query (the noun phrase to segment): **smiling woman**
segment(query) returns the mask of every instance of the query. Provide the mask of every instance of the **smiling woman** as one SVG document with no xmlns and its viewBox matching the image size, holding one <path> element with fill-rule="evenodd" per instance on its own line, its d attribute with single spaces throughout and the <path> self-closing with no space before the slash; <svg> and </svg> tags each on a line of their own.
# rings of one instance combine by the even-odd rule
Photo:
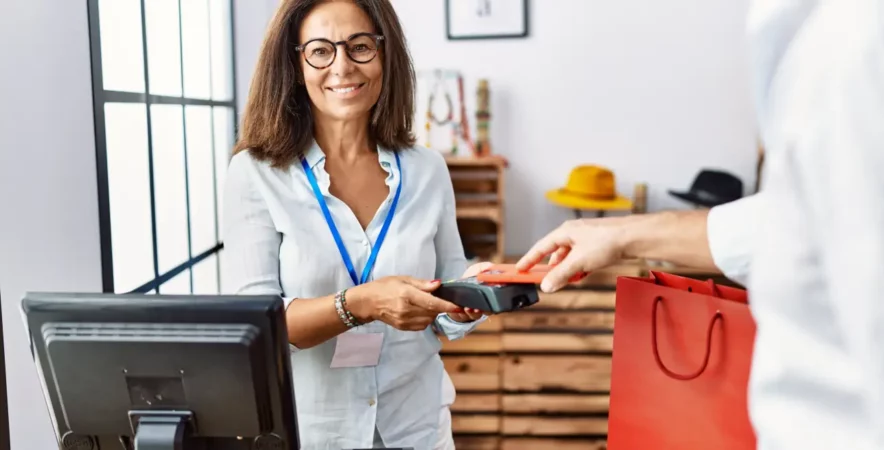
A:
<svg viewBox="0 0 884 450">
<path fill-rule="evenodd" d="M 460 308 L 431 294 L 445 280 L 475 274 L 481 267 L 468 268 L 456 223 L 454 193 L 446 163 L 440 154 L 413 144 L 414 72 L 398 19 L 388 0 L 283 0 L 267 32 L 244 114 L 242 132 L 226 177 L 224 214 L 225 284 L 239 294 L 278 294 L 286 300 L 287 332 L 292 347 L 293 376 L 302 449 L 412 447 L 418 450 L 453 450 L 449 407 L 454 400 L 454 388 L 439 357 L 441 343 L 436 333 L 455 339 L 462 338 L 486 318 L 480 311 Z"/>
<path fill-rule="evenodd" d="M 316 116 L 325 116 L 336 121 L 351 119 L 364 114 L 376 143 L 392 151 L 411 148 L 415 141 L 412 131 L 415 76 L 403 33 L 392 5 L 387 1 L 352 1 L 294 0 L 283 2 L 270 26 L 261 51 L 244 116 L 240 140 L 235 151 L 249 150 L 256 158 L 270 161 L 274 167 L 286 167 L 306 152 L 313 142 Z"/>
</svg>

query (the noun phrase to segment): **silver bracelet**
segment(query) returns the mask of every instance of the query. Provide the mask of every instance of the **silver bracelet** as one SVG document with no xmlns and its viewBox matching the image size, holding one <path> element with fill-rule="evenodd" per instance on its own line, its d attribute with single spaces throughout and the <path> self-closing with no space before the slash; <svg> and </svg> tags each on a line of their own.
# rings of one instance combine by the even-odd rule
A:
<svg viewBox="0 0 884 450">
<path fill-rule="evenodd" d="M 346 306 L 346 299 L 345 294 L 347 289 L 344 289 L 335 294 L 335 307 L 340 319 L 349 329 L 361 325 L 349 311 Z"/>
</svg>

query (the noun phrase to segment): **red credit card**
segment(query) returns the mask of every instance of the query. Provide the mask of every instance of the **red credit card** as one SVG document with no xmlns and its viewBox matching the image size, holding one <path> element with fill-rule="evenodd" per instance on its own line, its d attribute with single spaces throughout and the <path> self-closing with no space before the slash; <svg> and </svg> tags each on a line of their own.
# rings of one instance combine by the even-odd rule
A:
<svg viewBox="0 0 884 450">
<path fill-rule="evenodd" d="M 508 284 L 540 284 L 544 278 L 553 267 L 552 265 L 539 264 L 526 271 L 521 271 L 517 270 L 515 264 L 497 264 L 490 267 L 476 276 L 477 281 L 485 283 Z M 571 283 L 578 281 L 586 277 L 589 274 L 581 272 L 573 276 L 569 281 Z"/>
</svg>

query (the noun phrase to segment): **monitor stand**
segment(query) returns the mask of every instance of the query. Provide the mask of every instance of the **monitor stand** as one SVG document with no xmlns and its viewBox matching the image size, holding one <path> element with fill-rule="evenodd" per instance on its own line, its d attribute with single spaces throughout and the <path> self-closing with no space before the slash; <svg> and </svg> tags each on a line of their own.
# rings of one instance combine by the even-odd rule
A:
<svg viewBox="0 0 884 450">
<path fill-rule="evenodd" d="M 129 411 L 130 421 L 135 429 L 134 450 L 184 450 L 183 437 L 187 425 L 192 419 L 192 413 L 188 411 L 145 411 Z"/>
</svg>

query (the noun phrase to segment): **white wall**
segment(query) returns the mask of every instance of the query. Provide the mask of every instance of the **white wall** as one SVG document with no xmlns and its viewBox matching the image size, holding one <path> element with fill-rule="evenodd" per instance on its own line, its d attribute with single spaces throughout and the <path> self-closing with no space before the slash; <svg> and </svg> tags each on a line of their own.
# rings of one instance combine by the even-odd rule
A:
<svg viewBox="0 0 884 450">
<path fill-rule="evenodd" d="M 0 136 L 4 136 L 0 148 L 0 296 L 2 300 L 9 394 L 12 449 L 17 450 L 51 449 L 57 447 L 28 346 L 19 307 L 23 292 L 36 290 L 97 292 L 101 290 L 101 272 L 88 21 L 86 2 L 50 0 L 1 0 L 0 5 Z M 238 99 L 242 108 L 264 30 L 278 0 L 235 0 L 235 40 Z"/>
<path fill-rule="evenodd" d="M 631 197 L 634 183 L 649 183 L 649 207 L 653 209 L 686 207 L 666 194 L 667 188 L 686 189 L 698 170 L 704 166 L 725 168 L 741 176 L 748 191 L 754 186 L 755 136 L 743 26 L 749 0 L 624 0 L 613 2 L 590 0 L 530 0 L 530 37 L 521 40 L 446 41 L 444 0 L 392 0 L 406 32 L 417 69 L 455 68 L 467 75 L 466 92 L 468 106 L 475 104 L 475 79 L 485 77 L 491 81 L 491 142 L 493 151 L 509 157 L 507 200 L 507 252 L 521 254 L 540 236 L 574 214 L 546 203 L 543 192 L 563 185 L 572 166 L 587 163 L 603 164 L 616 172 L 619 188 Z M 471 125 L 476 126 L 471 108 Z"/>
<path fill-rule="evenodd" d="M 81 1 L 35 0 L 3 0 L 0 15 L 0 133 L 3 139 L 0 149 L 0 295 L 2 299 L 10 407 L 11 443 L 14 450 L 52 449 L 57 447 L 28 345 L 19 308 L 22 293 L 32 290 L 101 291 L 100 253 L 88 26 L 86 3 Z"/>
<path fill-rule="evenodd" d="M 234 0 L 234 9 L 236 73 L 237 105 L 240 116 L 244 108 L 252 76 L 266 28 L 278 5 L 280 0 Z"/>
</svg>

